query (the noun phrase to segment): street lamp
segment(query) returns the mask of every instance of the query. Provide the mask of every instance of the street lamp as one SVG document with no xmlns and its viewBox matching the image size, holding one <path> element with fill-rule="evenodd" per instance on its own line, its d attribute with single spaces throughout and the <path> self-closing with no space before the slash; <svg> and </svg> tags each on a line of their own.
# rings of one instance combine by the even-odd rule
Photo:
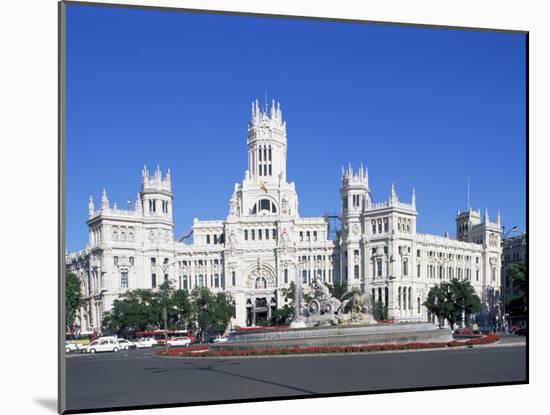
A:
<svg viewBox="0 0 550 415">
<path fill-rule="evenodd" d="M 504 321 L 505 323 L 506 315 L 505 308 L 506 286 L 506 280 L 507 278 L 505 276 L 504 281 L 504 287 L 503 291 L 501 288 L 501 303 L 502 301 L 501 323 L 504 327 L 505 326 Z M 501 244 L 502 242 L 502 247 L 504 247 L 505 242 L 510 234 L 518 231 L 518 226 L 514 226 L 510 229 L 507 232 L 504 225 L 502 227 L 501 237 L 502 239 Z M 505 273 L 507 272 L 504 269 Z"/>
<path fill-rule="evenodd" d="M 162 314 L 164 326 L 164 340 L 165 351 L 168 352 L 167 333 L 167 303 L 166 292 L 164 289 L 162 295 L 163 305 Z M 168 283 L 169 280 L 167 272 L 168 268 L 173 264 L 166 257 L 162 264 L 156 264 L 162 271 L 162 275 L 164 280 L 162 284 Z"/>
</svg>

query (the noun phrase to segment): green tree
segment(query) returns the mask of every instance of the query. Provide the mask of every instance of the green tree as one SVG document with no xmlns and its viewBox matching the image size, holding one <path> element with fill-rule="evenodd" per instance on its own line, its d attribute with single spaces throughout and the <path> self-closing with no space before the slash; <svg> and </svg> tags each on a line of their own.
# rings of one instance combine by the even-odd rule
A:
<svg viewBox="0 0 550 415">
<path fill-rule="evenodd" d="M 433 286 L 429 291 L 424 305 L 429 311 L 438 317 L 440 328 L 446 319 L 453 330 L 456 323 L 462 323 L 463 315 L 468 319 L 470 315 L 478 312 L 481 304 L 480 300 L 469 281 L 461 281 L 454 279 L 449 282 L 442 282 Z"/>
<path fill-rule="evenodd" d="M 235 307 L 234 302 L 229 293 L 219 293 L 214 295 L 208 288 L 200 287 L 196 287 L 191 291 L 193 318 L 196 323 L 198 329 L 203 335 L 215 331 L 221 331 L 226 329 L 235 312 Z"/>
<path fill-rule="evenodd" d="M 140 331 L 152 329 L 157 329 L 162 327 L 162 307 L 157 293 L 147 289 L 137 289 L 126 292 L 118 299 L 114 301 L 112 310 L 103 317 L 103 331 L 109 333 L 122 333 L 130 331 Z"/>
<path fill-rule="evenodd" d="M 173 295 L 171 301 L 172 308 L 175 314 L 174 319 L 175 323 L 173 328 L 180 329 L 184 329 L 191 328 L 192 323 L 193 311 L 193 307 L 189 293 L 187 290 L 176 290 Z"/>
<path fill-rule="evenodd" d="M 461 323 L 463 315 L 465 319 L 465 325 L 468 326 L 471 315 L 479 312 L 481 308 L 481 301 L 474 289 L 469 280 L 461 280 L 453 279 L 451 282 L 451 288 L 454 292 L 454 296 L 456 303 L 455 307 L 458 312 L 459 318 L 457 322 Z"/>
<path fill-rule="evenodd" d="M 511 264 L 506 267 L 506 277 L 512 289 L 512 292 L 517 292 L 517 294 L 512 295 L 505 299 L 505 308 L 507 313 L 511 316 L 525 316 L 527 313 L 527 300 L 526 296 L 527 280 L 527 270 L 526 264 L 520 263 L 516 264 Z"/>
<path fill-rule="evenodd" d="M 332 284 L 328 284 L 327 286 L 329 289 L 331 296 L 337 299 L 341 300 L 343 297 L 348 291 L 348 289 L 347 282 L 335 282 Z"/>
<path fill-rule="evenodd" d="M 388 307 L 381 301 L 383 300 L 379 300 L 373 304 L 372 309 L 372 314 L 374 319 L 378 321 L 385 320 L 387 320 L 388 316 Z"/>
<path fill-rule="evenodd" d="M 82 294 L 80 281 L 77 275 L 73 273 L 67 273 L 66 278 L 65 296 L 66 301 L 65 305 L 66 315 L 66 327 L 73 331 L 77 313 L 81 307 L 85 306 L 85 301 Z"/>
</svg>

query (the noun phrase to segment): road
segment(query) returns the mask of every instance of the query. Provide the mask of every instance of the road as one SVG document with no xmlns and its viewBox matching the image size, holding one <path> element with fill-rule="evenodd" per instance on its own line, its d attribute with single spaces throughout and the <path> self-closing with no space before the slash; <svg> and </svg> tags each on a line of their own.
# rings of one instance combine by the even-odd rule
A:
<svg viewBox="0 0 550 415">
<path fill-rule="evenodd" d="M 67 410 L 74 410 L 128 406 L 176 404 L 223 400 L 259 399 L 286 396 L 297 396 L 414 388 L 504 382 L 520 382 L 526 380 L 526 347 L 519 339 L 506 340 L 507 347 L 483 347 L 391 353 L 375 353 L 348 355 L 290 356 L 259 358 L 165 358 L 155 356 L 152 350 L 142 350 L 91 355 L 76 355 L 67 357 Z"/>
</svg>

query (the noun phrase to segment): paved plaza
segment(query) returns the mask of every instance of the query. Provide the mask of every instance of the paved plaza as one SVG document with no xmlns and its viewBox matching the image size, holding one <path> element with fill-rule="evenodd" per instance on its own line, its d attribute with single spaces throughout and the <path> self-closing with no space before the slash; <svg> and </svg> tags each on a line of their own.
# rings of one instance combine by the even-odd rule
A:
<svg viewBox="0 0 550 415">
<path fill-rule="evenodd" d="M 289 356 L 252 358 L 164 358 L 156 356 L 153 349 L 91 355 L 68 355 L 67 360 L 67 409 L 72 410 L 127 406 L 176 404 L 252 399 L 361 392 L 372 392 L 381 390 L 437 387 L 504 382 L 521 382 L 526 380 L 526 355 L 525 338 L 509 336 L 495 346 L 479 346 L 469 349 L 432 350 L 389 353 L 372 353 L 348 355 Z"/>
</svg>

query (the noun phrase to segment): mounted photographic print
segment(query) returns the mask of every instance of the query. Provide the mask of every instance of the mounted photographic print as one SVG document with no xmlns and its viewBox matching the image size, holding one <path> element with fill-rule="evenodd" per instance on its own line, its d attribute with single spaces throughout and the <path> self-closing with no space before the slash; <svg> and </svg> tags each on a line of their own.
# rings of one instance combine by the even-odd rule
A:
<svg viewBox="0 0 550 415">
<path fill-rule="evenodd" d="M 175 9 L 62 2 L 60 6 L 60 122 L 62 243 L 60 249 L 60 411 L 68 413 L 464 387 L 527 383 L 527 117 L 527 32 Z"/>
</svg>

